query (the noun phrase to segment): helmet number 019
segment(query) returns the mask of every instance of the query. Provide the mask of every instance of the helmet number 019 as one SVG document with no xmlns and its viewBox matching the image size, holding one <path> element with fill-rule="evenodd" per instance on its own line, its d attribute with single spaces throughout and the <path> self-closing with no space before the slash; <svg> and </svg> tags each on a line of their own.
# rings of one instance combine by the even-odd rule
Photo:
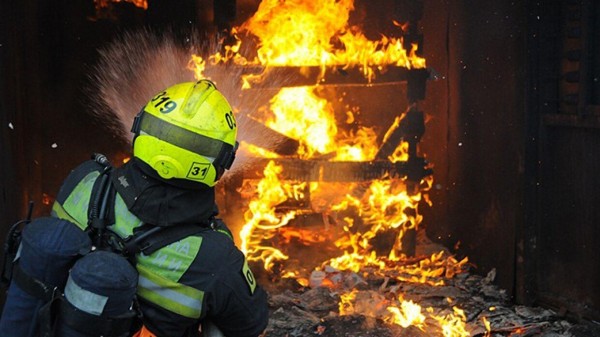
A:
<svg viewBox="0 0 600 337">
<path fill-rule="evenodd" d="M 236 124 L 235 119 L 233 115 L 232 111 L 229 111 L 229 112 L 225 114 L 225 117 L 229 128 L 233 130 L 237 125 Z"/>
<path fill-rule="evenodd" d="M 169 98 L 171 97 L 166 96 L 166 91 L 163 91 L 163 92 L 159 94 L 152 99 L 152 102 L 157 102 L 153 105 L 158 108 L 160 105 L 164 105 L 158 109 L 162 113 L 168 113 L 172 111 L 177 107 L 177 103 Z"/>
</svg>

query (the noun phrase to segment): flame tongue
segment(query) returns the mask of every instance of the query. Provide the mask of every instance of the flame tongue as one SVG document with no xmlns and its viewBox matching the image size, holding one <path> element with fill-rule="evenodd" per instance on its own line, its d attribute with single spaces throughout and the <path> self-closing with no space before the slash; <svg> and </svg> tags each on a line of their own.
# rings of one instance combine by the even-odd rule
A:
<svg viewBox="0 0 600 337">
<path fill-rule="evenodd" d="M 296 88 L 283 88 L 271 101 L 271 110 L 274 116 L 265 122 L 266 125 L 274 129 L 291 138 L 300 140 L 302 147 L 299 154 L 301 158 L 310 158 L 315 152 L 322 153 L 326 153 L 334 150 L 333 139 L 337 132 L 337 128 L 333 114 L 333 110 L 326 100 L 318 97 L 313 91 L 313 87 L 298 87 Z"/>
<path fill-rule="evenodd" d="M 347 30 L 347 23 L 350 11 L 354 9 L 353 0 L 325 0 L 309 1 L 295 0 L 291 1 L 268 0 L 262 1 L 255 15 L 240 28 L 249 32 L 258 37 L 260 41 L 257 53 L 260 63 L 264 65 L 314 65 L 331 64 L 335 59 L 333 41 L 335 37 Z"/>
</svg>

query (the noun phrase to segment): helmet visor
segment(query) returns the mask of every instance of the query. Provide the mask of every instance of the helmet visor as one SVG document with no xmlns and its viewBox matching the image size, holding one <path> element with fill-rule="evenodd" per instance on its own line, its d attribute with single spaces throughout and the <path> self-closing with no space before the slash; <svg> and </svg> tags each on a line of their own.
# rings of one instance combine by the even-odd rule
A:
<svg viewBox="0 0 600 337">
<path fill-rule="evenodd" d="M 234 158 L 237 147 L 237 141 L 235 146 L 222 141 L 199 134 L 167 122 L 149 113 L 142 110 L 135 119 L 132 129 L 136 136 L 142 133 L 152 136 L 176 146 L 211 159 L 213 159 L 213 164 L 228 169 L 230 168 Z"/>
</svg>

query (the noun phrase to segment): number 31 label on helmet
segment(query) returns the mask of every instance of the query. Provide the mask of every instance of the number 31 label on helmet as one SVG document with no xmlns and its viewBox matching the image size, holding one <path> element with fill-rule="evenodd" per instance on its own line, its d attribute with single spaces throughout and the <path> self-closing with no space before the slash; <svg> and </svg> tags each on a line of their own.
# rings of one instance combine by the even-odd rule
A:
<svg viewBox="0 0 600 337">
<path fill-rule="evenodd" d="M 205 178 L 208 172 L 210 167 L 210 163 L 202 163 L 194 162 L 187 175 L 187 177 L 191 179 L 202 180 Z"/>
</svg>

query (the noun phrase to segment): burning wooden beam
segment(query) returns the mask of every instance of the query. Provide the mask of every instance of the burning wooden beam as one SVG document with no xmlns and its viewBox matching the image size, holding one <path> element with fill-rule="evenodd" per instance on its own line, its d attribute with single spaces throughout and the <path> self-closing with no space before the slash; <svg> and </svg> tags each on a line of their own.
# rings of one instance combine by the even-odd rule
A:
<svg viewBox="0 0 600 337">
<path fill-rule="evenodd" d="M 238 123 L 258 134 L 263 135 L 260 137 L 253 137 L 252 144 L 283 156 L 287 156 L 296 154 L 300 143 L 296 140 L 288 137 L 270 128 L 248 116 L 240 113 L 236 118 Z"/>
<path fill-rule="evenodd" d="M 245 178 L 253 178 L 258 179 L 263 177 L 262 171 L 269 161 L 273 161 L 276 164 L 283 167 L 281 178 L 286 180 L 307 181 L 346 182 L 352 182 L 371 181 L 376 179 L 397 178 L 416 175 L 424 177 L 432 174 L 432 170 L 428 168 L 425 160 L 421 158 L 416 158 L 410 161 L 393 163 L 387 160 L 380 160 L 364 162 L 355 162 L 341 161 L 337 162 L 320 160 L 302 160 L 295 158 L 278 158 L 272 159 L 262 158 L 258 158 L 252 161 L 255 169 L 248 170 L 245 174 Z"/>
<path fill-rule="evenodd" d="M 337 67 L 329 66 L 322 67 L 318 66 L 277 66 L 273 67 L 253 66 L 245 66 L 233 72 L 242 74 L 252 89 L 278 89 L 284 87 L 289 87 L 323 85 L 344 86 L 362 85 L 367 86 L 371 85 L 401 83 L 407 83 L 409 100 L 413 101 L 423 99 L 425 95 L 425 83 L 430 77 L 430 70 L 425 68 L 417 69 L 408 69 L 404 67 L 389 66 L 375 69 L 373 75 L 370 79 L 362 69 L 355 67 L 349 68 L 341 66 Z M 211 74 L 211 69 L 206 69 L 207 76 L 218 76 Z M 228 67 L 237 67 L 230 64 Z"/>
</svg>

